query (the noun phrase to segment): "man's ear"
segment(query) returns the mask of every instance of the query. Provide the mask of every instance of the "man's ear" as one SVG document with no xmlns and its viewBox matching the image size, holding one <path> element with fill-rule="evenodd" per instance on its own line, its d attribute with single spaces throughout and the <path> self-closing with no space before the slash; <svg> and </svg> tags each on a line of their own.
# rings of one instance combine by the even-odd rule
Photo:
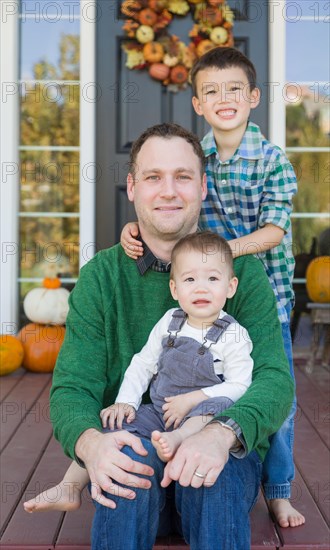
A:
<svg viewBox="0 0 330 550">
<path fill-rule="evenodd" d="M 202 179 L 202 200 L 204 200 L 206 198 L 207 194 L 207 180 L 206 173 L 204 173 Z"/>
<path fill-rule="evenodd" d="M 238 284 L 238 280 L 237 277 L 232 277 L 230 280 L 227 293 L 227 298 L 231 298 L 235 295 L 237 288 Z"/>
<path fill-rule="evenodd" d="M 175 281 L 172 279 L 170 279 L 169 286 L 170 284 L 170 289 L 172 296 L 174 300 L 177 300 L 177 296 L 176 287 Z"/>
<path fill-rule="evenodd" d="M 135 184 L 133 175 L 130 172 L 127 176 L 127 194 L 129 201 L 133 202 L 134 200 L 134 188 Z"/>
<path fill-rule="evenodd" d="M 253 89 L 250 95 L 250 105 L 251 109 L 253 109 L 255 108 L 259 105 L 260 101 L 261 94 L 260 89 L 256 87 L 256 88 Z"/>
<path fill-rule="evenodd" d="M 199 99 L 195 96 L 193 96 L 192 100 L 192 104 L 195 111 L 200 117 L 201 115 L 202 117 L 203 113 Z"/>
</svg>

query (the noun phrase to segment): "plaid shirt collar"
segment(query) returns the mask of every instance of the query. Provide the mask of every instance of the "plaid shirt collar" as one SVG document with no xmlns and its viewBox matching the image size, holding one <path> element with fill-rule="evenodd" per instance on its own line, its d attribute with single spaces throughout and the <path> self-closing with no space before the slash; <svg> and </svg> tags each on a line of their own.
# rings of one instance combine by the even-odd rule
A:
<svg viewBox="0 0 330 550">
<path fill-rule="evenodd" d="M 251 122 L 248 122 L 246 131 L 238 148 L 231 159 L 230 159 L 222 164 L 235 162 L 240 158 L 251 160 L 257 160 L 264 157 L 262 146 L 263 137 L 258 126 Z M 205 157 L 215 154 L 218 158 L 218 151 L 214 136 L 212 129 L 202 140 L 202 145 Z"/>
<path fill-rule="evenodd" d="M 165 262 L 156 257 L 143 240 L 139 237 L 143 244 L 143 248 L 144 252 L 143 255 L 136 260 L 136 264 L 139 272 L 142 277 L 149 269 L 157 272 L 166 273 L 170 272 L 171 262 Z"/>
</svg>

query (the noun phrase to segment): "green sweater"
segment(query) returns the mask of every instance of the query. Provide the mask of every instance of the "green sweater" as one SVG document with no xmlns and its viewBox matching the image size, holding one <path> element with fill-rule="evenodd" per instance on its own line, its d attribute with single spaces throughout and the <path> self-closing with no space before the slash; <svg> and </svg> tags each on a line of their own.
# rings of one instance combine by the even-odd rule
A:
<svg viewBox="0 0 330 550">
<path fill-rule="evenodd" d="M 55 436 L 61 443 L 66 454 L 74 458 L 76 441 L 87 428 L 101 429 L 99 413 L 102 408 L 114 402 L 127 367 L 133 355 L 141 350 L 155 324 L 168 309 L 179 305 L 172 298 L 169 291 L 169 274 L 148 270 L 144 276 L 140 276 L 135 262 L 126 256 L 121 245 L 100 252 L 82 269 L 76 286 L 70 296 L 70 308 L 65 339 L 60 352 L 54 372 L 51 394 L 51 415 Z M 283 347 L 280 324 L 277 317 L 276 301 L 261 262 L 252 256 L 243 256 L 234 261 L 235 272 L 239 280 L 238 290 L 233 298 L 227 301 L 224 309 L 247 329 L 253 342 L 253 357 L 254 361 L 253 382 L 242 398 L 222 415 L 234 419 L 241 427 L 249 452 L 255 448 L 262 460 L 268 448 L 268 436 L 277 431 L 289 413 L 293 397 L 293 385 Z"/>
</svg>

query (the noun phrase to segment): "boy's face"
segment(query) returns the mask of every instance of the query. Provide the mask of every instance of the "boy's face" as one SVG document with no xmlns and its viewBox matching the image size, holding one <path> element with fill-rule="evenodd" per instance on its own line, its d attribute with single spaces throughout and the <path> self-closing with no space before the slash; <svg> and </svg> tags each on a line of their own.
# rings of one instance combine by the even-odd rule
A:
<svg viewBox="0 0 330 550">
<path fill-rule="evenodd" d="M 232 297 L 235 294 L 238 282 L 236 277 L 232 277 L 225 257 L 222 257 L 223 253 L 218 252 L 212 253 L 204 253 L 192 250 L 188 251 L 186 250 L 179 253 L 176 258 L 174 272 L 174 278 L 170 280 L 170 288 L 173 298 L 179 301 L 180 306 L 188 314 L 188 322 L 192 327 L 201 328 L 211 324 L 216 320 L 227 299 Z"/>
<path fill-rule="evenodd" d="M 218 131 L 223 132 L 245 129 L 250 114 L 250 110 L 255 108 L 259 104 L 260 96 L 260 92 L 258 87 L 251 91 L 247 77 L 242 69 L 238 67 L 233 67 L 225 69 L 211 68 L 200 71 L 196 77 L 196 81 L 197 97 L 193 97 L 193 106 L 197 114 L 203 116 L 216 133 Z"/>
</svg>

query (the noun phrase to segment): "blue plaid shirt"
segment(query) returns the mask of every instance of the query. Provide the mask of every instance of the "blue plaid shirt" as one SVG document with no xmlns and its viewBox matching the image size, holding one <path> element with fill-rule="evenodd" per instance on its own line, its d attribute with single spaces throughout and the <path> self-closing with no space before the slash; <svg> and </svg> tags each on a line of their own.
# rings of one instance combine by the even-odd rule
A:
<svg viewBox="0 0 330 550">
<path fill-rule="evenodd" d="M 265 139 L 257 125 L 249 122 L 239 147 L 230 160 L 221 162 L 212 130 L 205 136 L 201 143 L 206 159 L 206 167 L 208 194 L 202 205 L 199 223 L 200 230 L 208 229 L 221 235 L 228 240 L 247 235 L 268 224 L 273 224 L 283 229 L 285 234 L 280 245 L 255 255 L 262 261 L 277 300 L 279 316 L 281 323 L 289 321 L 285 306 L 294 299 L 292 284 L 294 264 L 290 215 L 292 210 L 292 199 L 297 190 L 296 177 L 292 166 L 282 150 Z"/>
</svg>

